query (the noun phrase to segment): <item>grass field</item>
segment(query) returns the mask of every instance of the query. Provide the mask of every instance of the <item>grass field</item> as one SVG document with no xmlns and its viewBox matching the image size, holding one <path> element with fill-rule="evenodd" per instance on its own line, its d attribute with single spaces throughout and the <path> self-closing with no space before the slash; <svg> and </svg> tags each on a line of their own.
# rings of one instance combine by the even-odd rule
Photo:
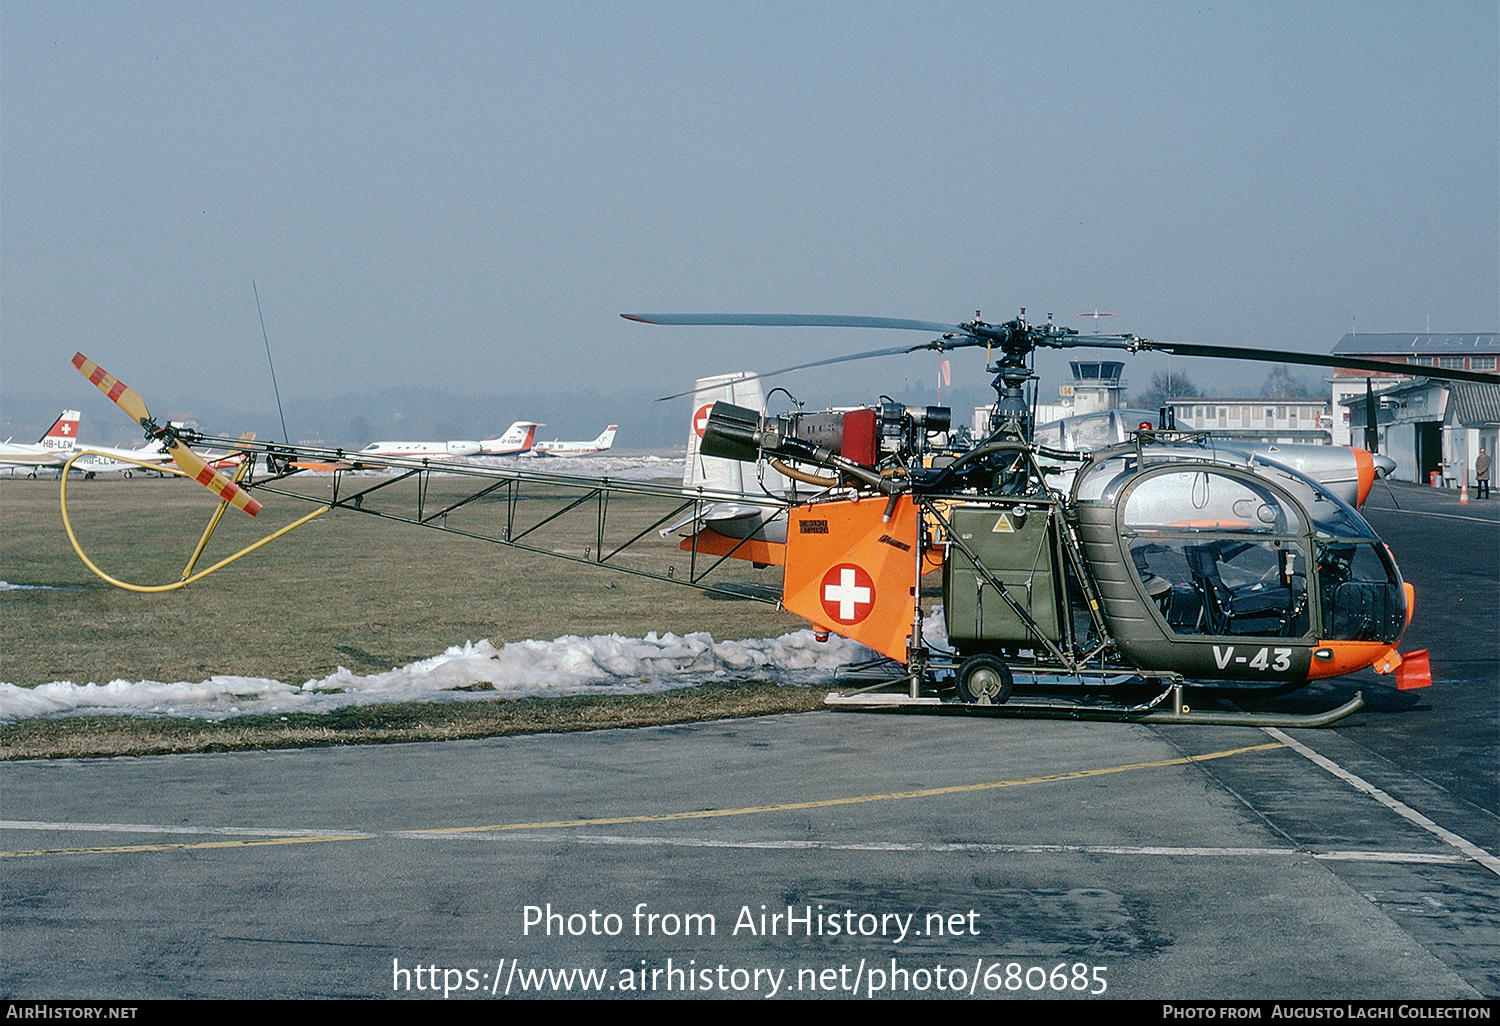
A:
<svg viewBox="0 0 1500 1026">
<path fill-rule="evenodd" d="M 0 478 L 0 580 L 48 588 L 0 591 L 6 629 L 0 680 L 27 687 L 51 681 L 200 680 L 218 674 L 264 676 L 295 684 L 326 676 L 340 666 L 365 674 L 407 664 L 468 640 L 514 641 L 576 635 L 710 632 L 717 640 L 775 636 L 806 623 L 767 604 L 718 598 L 678 586 L 343 510 L 327 514 L 202 581 L 171 592 L 144 594 L 120 590 L 95 577 L 73 552 L 62 525 L 57 481 Z M 206 491 L 180 479 L 134 478 L 70 482 L 69 505 L 78 539 L 103 571 L 132 583 L 164 584 L 178 579 L 215 504 Z M 230 511 L 199 567 L 207 566 L 315 507 L 273 494 L 258 519 Z M 79 731 L 76 718 L 5 726 L 0 739 L 5 756 L 87 753 L 88 744 L 28 747 L 23 736 Z M 479 736 L 509 730 L 504 720 L 520 703 L 480 703 L 470 712 L 384 714 L 387 721 L 413 723 L 468 715 L 487 724 L 436 736 Z M 593 517 L 573 516 L 534 536 L 539 543 L 576 556 L 593 547 Z M 609 511 L 611 529 L 635 534 L 661 512 L 646 501 L 614 500 Z M 686 556 L 651 530 L 632 557 L 657 569 L 670 563 L 685 572 Z M 484 527 L 502 513 L 500 500 L 467 506 L 449 525 Z M 579 701 L 596 702 L 629 719 L 632 700 L 564 700 L 574 711 L 558 717 L 558 724 L 610 725 L 578 715 Z M 723 709 L 713 706 L 684 717 L 659 700 L 644 703 L 675 719 L 732 714 L 750 700 L 736 691 Z M 309 738 L 280 740 L 253 731 L 245 741 L 218 738 L 198 747 L 249 747 L 308 742 Z M 377 498 L 394 513 L 415 509 L 416 490 L 406 483 Z M 775 586 L 779 571 L 735 566 L 737 579 Z M 424 502 L 437 503 L 464 483 L 435 477 Z M 382 728 L 363 740 L 400 740 L 427 734 Z M 799 708 L 810 706 L 802 689 L 768 688 Z M 353 711 L 336 719 L 349 731 L 376 723 Z M 145 750 L 189 750 L 194 743 L 180 739 L 148 743 Z M 561 502 L 528 511 L 534 523 Z M 144 735 L 162 731 L 148 721 L 131 727 Z M 326 479 L 308 479 L 307 490 L 326 491 Z M 546 725 L 544 716 L 528 729 L 575 729 Z M 99 751 L 134 751 L 128 743 Z"/>
</svg>

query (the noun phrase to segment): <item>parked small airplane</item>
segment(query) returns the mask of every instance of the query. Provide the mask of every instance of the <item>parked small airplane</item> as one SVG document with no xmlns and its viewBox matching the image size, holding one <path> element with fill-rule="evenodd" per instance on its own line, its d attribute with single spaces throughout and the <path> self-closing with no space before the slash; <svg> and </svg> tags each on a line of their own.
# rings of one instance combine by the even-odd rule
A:
<svg viewBox="0 0 1500 1026">
<path fill-rule="evenodd" d="M 15 443 L 8 440 L 0 445 L 0 466 L 16 468 L 29 468 L 28 477 L 35 478 L 37 469 L 60 469 L 75 450 L 81 412 L 74 410 L 65 410 L 36 443 Z"/>
<path fill-rule="evenodd" d="M 393 441 L 375 442 L 351 456 L 353 460 L 363 463 L 382 456 L 395 456 L 407 459 L 451 459 L 475 456 L 497 456 L 518 455 L 531 451 L 534 445 L 536 428 L 542 425 L 535 422 L 519 421 L 514 423 L 500 437 L 482 441 L 413 442 Z"/>
<path fill-rule="evenodd" d="M 161 440 L 139 448 L 126 448 L 87 444 L 81 441 L 81 418 L 78 411 L 65 411 L 37 444 L 4 443 L 0 448 L 0 466 L 33 467 L 30 477 L 35 477 L 35 469 L 61 469 L 73 456 L 72 470 L 89 478 L 105 473 L 122 473 L 128 477 L 137 471 L 150 470 L 141 463 L 164 466 L 174 461 Z M 206 457 L 211 461 L 216 458 L 212 453 Z M 165 476 L 160 470 L 157 476 Z"/>
<path fill-rule="evenodd" d="M 598 436 L 593 441 L 573 442 L 552 441 L 535 443 L 533 455 L 568 457 L 596 454 L 611 449 L 618 426 L 611 424 Z"/>
<path fill-rule="evenodd" d="M 138 471 L 145 472 L 151 469 L 140 465 L 144 463 L 165 467 L 174 461 L 162 441 L 156 441 L 137 449 L 90 445 L 80 442 L 76 448 L 85 451 L 73 464 L 73 470 L 84 472 L 87 478 L 102 473 L 122 473 L 126 478 Z M 162 471 L 156 471 L 157 476 L 166 476 Z"/>
</svg>

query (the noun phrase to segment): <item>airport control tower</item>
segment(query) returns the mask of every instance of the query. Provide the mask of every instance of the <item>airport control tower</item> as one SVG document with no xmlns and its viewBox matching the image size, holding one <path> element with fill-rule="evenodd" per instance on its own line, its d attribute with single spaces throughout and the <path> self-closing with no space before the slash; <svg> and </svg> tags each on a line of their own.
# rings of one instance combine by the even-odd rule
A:
<svg viewBox="0 0 1500 1026">
<path fill-rule="evenodd" d="M 1072 415 L 1123 408 L 1126 383 L 1121 379 L 1124 363 L 1119 361 L 1087 361 L 1075 360 L 1070 363 L 1074 383 L 1059 388 L 1059 402 L 1065 405 L 1071 397 Z"/>
</svg>

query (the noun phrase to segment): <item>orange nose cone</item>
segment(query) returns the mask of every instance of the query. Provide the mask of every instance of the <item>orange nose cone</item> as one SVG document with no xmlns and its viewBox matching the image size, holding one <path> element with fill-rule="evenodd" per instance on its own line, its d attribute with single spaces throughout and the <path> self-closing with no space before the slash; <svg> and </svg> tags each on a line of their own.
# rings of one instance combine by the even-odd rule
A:
<svg viewBox="0 0 1500 1026">
<path fill-rule="evenodd" d="M 1356 464 L 1358 476 L 1357 506 L 1362 506 L 1366 499 L 1372 487 L 1376 477 L 1376 472 L 1373 458 L 1370 452 L 1357 448 L 1351 448 Z"/>
</svg>

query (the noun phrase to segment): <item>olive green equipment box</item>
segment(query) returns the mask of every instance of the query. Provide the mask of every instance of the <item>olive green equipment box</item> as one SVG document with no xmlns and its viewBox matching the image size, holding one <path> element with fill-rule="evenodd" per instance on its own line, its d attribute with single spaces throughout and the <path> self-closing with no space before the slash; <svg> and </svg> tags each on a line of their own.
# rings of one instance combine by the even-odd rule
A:
<svg viewBox="0 0 1500 1026">
<path fill-rule="evenodd" d="M 951 506 L 946 514 L 949 533 L 943 583 L 945 619 L 950 643 L 964 655 L 1004 647 L 1032 648 L 1041 636 L 1053 642 L 1061 640 L 1060 596 L 1064 593 L 1058 567 L 1058 546 L 1049 506 L 1033 504 L 974 503 Z"/>
</svg>

